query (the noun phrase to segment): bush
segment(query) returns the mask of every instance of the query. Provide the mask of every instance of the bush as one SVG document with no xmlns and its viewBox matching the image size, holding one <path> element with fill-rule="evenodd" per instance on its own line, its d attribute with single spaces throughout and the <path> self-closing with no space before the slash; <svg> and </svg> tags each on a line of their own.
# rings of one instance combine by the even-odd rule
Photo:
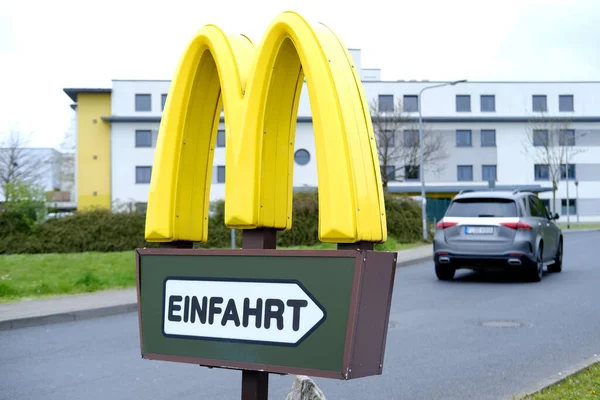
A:
<svg viewBox="0 0 600 400">
<path fill-rule="evenodd" d="M 0 213 L 0 238 L 13 235 L 25 234 L 26 235 L 31 233 L 33 225 L 33 221 L 29 218 L 27 214 L 18 212 L 10 211 L 5 211 Z"/>
<path fill-rule="evenodd" d="M 422 240 L 422 221 L 421 208 L 419 203 L 407 197 L 395 197 L 387 194 L 385 199 L 387 223 L 388 236 L 395 238 L 400 243 L 407 243 L 416 242 Z"/>
<path fill-rule="evenodd" d="M 146 242 L 144 237 L 145 215 L 134 212 L 119 212 L 115 213 L 103 210 L 85 211 L 67 217 L 52 219 L 37 225 L 30 223 L 30 219 L 19 214 L 6 212 L 0 213 L 0 254 L 29 253 L 57 253 L 126 251 L 144 247 L 156 247 L 156 244 Z M 319 244 L 318 233 L 318 192 L 298 192 L 293 197 L 292 230 L 278 233 L 278 247 L 300 246 L 311 246 Z M 386 243 L 377 245 L 378 249 L 392 249 L 399 243 L 408 243 L 421 241 L 421 211 L 418 203 L 408 198 L 397 198 L 387 195 L 386 200 L 387 226 L 389 239 Z M 224 225 L 224 200 L 212 203 L 209 220 L 208 243 L 196 243 L 195 248 L 229 248 L 231 244 L 231 230 Z M 236 247 L 241 247 L 242 239 L 242 231 L 236 231 Z"/>
<path fill-rule="evenodd" d="M 318 231 L 318 218 L 319 212 L 318 193 L 306 191 L 293 194 L 292 229 L 288 231 L 278 232 L 278 246 L 282 247 L 301 246 L 311 246 L 319 244 Z M 388 234 L 388 242 L 379 245 L 380 250 L 388 246 L 394 246 L 398 243 L 413 243 L 422 240 L 421 215 L 421 209 L 419 203 L 407 197 L 395 197 L 388 194 L 385 199 Z M 214 214 L 209 220 L 209 243 L 197 247 L 230 247 L 230 230 L 223 224 L 224 218 L 224 201 L 217 201 L 213 209 Z M 241 231 L 236 235 L 237 247 L 241 246 Z"/>
<path fill-rule="evenodd" d="M 224 222 L 225 214 L 225 202 L 221 200 L 212 203 L 210 206 L 210 212 L 208 228 L 208 238 L 206 243 L 195 243 L 194 248 L 231 248 L 231 229 L 225 226 Z M 241 248 L 242 238 L 241 231 L 236 231 L 236 248 Z"/>
<path fill-rule="evenodd" d="M 51 219 L 41 224 L 34 226 L 29 234 L 25 232 L 0 236 L 0 253 L 67 253 L 92 251 L 105 252 L 131 250 L 137 247 L 148 246 L 144 238 L 145 216 L 134 213 L 113 213 L 103 210 L 94 210 L 96 211 L 83 212 L 62 218 Z"/>
<path fill-rule="evenodd" d="M 292 229 L 287 231 L 280 232 L 278 235 L 278 246 L 286 247 L 303 245 L 304 246 L 311 246 L 320 243 L 318 237 L 318 214 L 319 210 L 318 201 L 318 192 L 306 192 L 294 193 L 292 215 Z"/>
</svg>

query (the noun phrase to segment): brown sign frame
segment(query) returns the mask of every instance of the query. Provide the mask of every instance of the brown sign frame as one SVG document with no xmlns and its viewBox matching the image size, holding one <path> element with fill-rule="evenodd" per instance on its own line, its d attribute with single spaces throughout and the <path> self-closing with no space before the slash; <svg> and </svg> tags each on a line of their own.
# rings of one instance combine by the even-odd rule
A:
<svg viewBox="0 0 600 400">
<path fill-rule="evenodd" d="M 298 250 L 252 249 L 227 250 L 215 249 L 165 248 L 152 248 L 136 249 L 136 285 L 138 305 L 138 317 L 140 340 L 140 351 L 144 359 L 196 364 L 203 366 L 229 369 L 263 371 L 267 373 L 304 375 L 345 380 L 382 374 L 397 258 L 397 252 L 382 252 L 361 248 L 350 250 L 347 246 L 340 250 Z M 281 256 L 304 257 L 355 257 L 354 273 L 342 365 L 342 370 L 338 372 L 245 362 L 241 362 L 151 353 L 144 353 L 141 306 L 140 259 L 144 255 L 155 255 L 176 256 L 180 255 L 203 256 L 276 257 Z"/>
</svg>

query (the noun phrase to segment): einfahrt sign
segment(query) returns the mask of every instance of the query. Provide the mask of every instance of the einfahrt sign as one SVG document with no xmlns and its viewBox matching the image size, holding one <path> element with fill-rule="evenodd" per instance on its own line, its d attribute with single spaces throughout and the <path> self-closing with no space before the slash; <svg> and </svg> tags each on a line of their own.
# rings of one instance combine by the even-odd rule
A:
<svg viewBox="0 0 600 400">
<path fill-rule="evenodd" d="M 325 320 L 325 309 L 296 281 L 265 281 L 246 279 L 188 279 L 165 279 L 165 293 L 163 325 L 164 336 L 170 337 L 233 341 L 264 344 L 296 346 Z"/>
<path fill-rule="evenodd" d="M 365 250 L 280 250 L 270 249 L 210 250 L 171 248 L 141 249 L 136 250 L 139 302 L 140 331 L 142 358 L 181 362 L 213 367 L 220 367 L 288 374 L 292 373 L 345 380 L 381 374 L 397 253 Z"/>
</svg>

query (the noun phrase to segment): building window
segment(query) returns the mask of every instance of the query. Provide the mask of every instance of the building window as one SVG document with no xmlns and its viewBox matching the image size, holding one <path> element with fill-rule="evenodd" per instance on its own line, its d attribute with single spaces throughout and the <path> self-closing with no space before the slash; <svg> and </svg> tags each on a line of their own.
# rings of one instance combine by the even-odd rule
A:
<svg viewBox="0 0 600 400">
<path fill-rule="evenodd" d="M 571 215 L 577 214 L 576 199 L 569 199 L 569 210 L 568 214 Z M 561 199 L 561 214 L 563 215 L 567 215 L 567 200 L 565 199 Z"/>
<path fill-rule="evenodd" d="M 568 167 L 568 179 L 571 180 L 575 180 L 576 178 L 576 165 L 574 164 L 569 164 Z M 567 179 L 566 171 L 567 169 L 566 164 L 562 164 L 561 167 L 561 179 Z"/>
<path fill-rule="evenodd" d="M 404 138 L 404 146 L 407 147 L 415 147 L 419 145 L 419 131 L 417 130 L 404 130 L 403 134 Z"/>
<path fill-rule="evenodd" d="M 480 108 L 481 112 L 495 112 L 495 96 L 493 95 L 481 95 L 480 98 Z"/>
<path fill-rule="evenodd" d="M 152 147 L 152 134 L 151 130 L 136 130 L 135 133 L 135 147 Z"/>
<path fill-rule="evenodd" d="M 457 147 L 468 147 L 472 146 L 472 135 L 471 130 L 457 130 L 456 133 L 456 143 Z"/>
<path fill-rule="evenodd" d="M 562 146 L 575 146 L 576 142 L 575 130 L 561 130 L 559 133 L 559 145 Z"/>
<path fill-rule="evenodd" d="M 223 130 L 218 130 L 217 135 L 217 147 L 225 147 L 225 131 Z"/>
<path fill-rule="evenodd" d="M 540 164 L 535 164 L 534 167 L 534 179 L 537 180 L 549 180 L 550 178 L 549 167 L 548 165 Z"/>
<path fill-rule="evenodd" d="M 379 95 L 379 112 L 393 112 L 394 110 L 394 96 L 392 95 Z"/>
<path fill-rule="evenodd" d="M 396 170 L 395 166 L 388 166 L 384 169 L 382 165 L 382 173 L 384 176 L 386 181 L 394 181 L 397 179 L 396 178 L 395 174 Z"/>
<path fill-rule="evenodd" d="M 403 108 L 404 112 L 418 112 L 418 96 L 416 95 L 404 95 Z"/>
<path fill-rule="evenodd" d="M 456 111 L 459 112 L 470 112 L 471 108 L 470 95 L 456 95 Z"/>
<path fill-rule="evenodd" d="M 162 94 L 161 97 L 161 110 L 164 110 L 166 102 L 167 96 L 167 94 Z"/>
<path fill-rule="evenodd" d="M 295 162 L 299 165 L 306 165 L 309 163 L 310 159 L 310 154 L 307 150 L 303 149 L 300 149 L 295 152 L 294 156 Z"/>
<path fill-rule="evenodd" d="M 405 166 L 405 180 L 420 180 L 420 173 L 419 166 L 417 165 L 411 165 L 409 166 Z"/>
<path fill-rule="evenodd" d="M 492 147 L 496 146 L 496 131 L 494 130 L 481 130 L 481 146 L 484 147 Z"/>
<path fill-rule="evenodd" d="M 497 179 L 497 166 L 495 165 L 482 165 L 482 180 L 485 181 L 496 181 Z"/>
<path fill-rule="evenodd" d="M 136 166 L 136 184 L 149 184 L 151 180 L 152 168 L 151 166 Z"/>
<path fill-rule="evenodd" d="M 380 138 L 380 142 L 383 141 L 385 142 L 379 144 L 382 146 L 385 148 L 388 149 L 395 147 L 395 136 L 396 136 L 394 131 L 388 129 L 384 129 L 380 132 L 382 132 L 382 137 Z"/>
<path fill-rule="evenodd" d="M 135 97 L 135 111 L 151 111 L 151 95 L 149 94 L 136 94 Z"/>
<path fill-rule="evenodd" d="M 559 111 L 562 112 L 573 112 L 574 110 L 574 99 L 573 95 L 559 95 Z"/>
<path fill-rule="evenodd" d="M 225 183 L 225 176 L 226 178 L 225 170 L 225 166 L 217 166 L 217 183 Z"/>
<path fill-rule="evenodd" d="M 533 133 L 533 145 L 536 146 L 547 146 L 549 141 L 548 136 L 548 131 L 546 130 L 534 130 Z"/>
<path fill-rule="evenodd" d="M 533 95 L 532 98 L 532 108 L 534 112 L 543 112 L 547 111 L 547 99 L 546 95 Z"/>
<path fill-rule="evenodd" d="M 470 165 L 461 165 L 457 166 L 457 180 L 460 181 L 472 181 L 473 179 L 473 167 Z"/>
</svg>

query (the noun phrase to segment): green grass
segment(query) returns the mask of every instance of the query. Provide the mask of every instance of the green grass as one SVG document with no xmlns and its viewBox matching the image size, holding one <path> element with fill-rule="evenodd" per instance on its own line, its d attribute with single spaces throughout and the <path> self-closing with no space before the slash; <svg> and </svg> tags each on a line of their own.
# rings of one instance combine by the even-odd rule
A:
<svg viewBox="0 0 600 400">
<path fill-rule="evenodd" d="M 135 286 L 135 260 L 133 251 L 128 252 L 57 254 L 9 255 L 0 256 L 0 302 L 4 302 L 27 298 L 34 298 L 65 294 L 71 294 L 110 289 L 126 288 Z"/>
<path fill-rule="evenodd" d="M 576 374 L 572 375 L 534 395 L 525 397 L 528 400 L 569 400 L 600 399 L 600 363 L 597 363 L 584 370 Z"/>
<path fill-rule="evenodd" d="M 4 255 L 0 256 L 0 303 L 14 301 L 29 298 L 38 298 L 98 291 L 102 290 L 128 288 L 135 287 L 135 258 L 133 250 L 125 252 L 99 253 L 46 254 Z M 417 247 L 422 243 L 399 244 L 391 238 L 385 244 L 375 246 L 378 251 L 402 250 Z M 322 243 L 316 246 L 287 248 L 288 249 L 315 249 L 324 250 L 336 248 L 336 244 Z"/>
<path fill-rule="evenodd" d="M 379 251 L 386 251 L 405 250 L 421 246 L 423 244 L 422 242 L 410 243 L 398 243 L 394 238 L 389 238 L 386 242 L 382 244 L 376 244 L 375 249 Z M 296 246 L 284 248 L 290 250 L 333 250 L 337 248 L 337 245 L 334 243 L 321 243 L 314 246 Z"/>
<path fill-rule="evenodd" d="M 579 224 L 571 222 L 570 227 L 570 229 L 600 229 L 600 223 L 581 223 Z M 566 223 L 559 223 L 560 228 L 564 229 L 568 228 Z"/>
</svg>

